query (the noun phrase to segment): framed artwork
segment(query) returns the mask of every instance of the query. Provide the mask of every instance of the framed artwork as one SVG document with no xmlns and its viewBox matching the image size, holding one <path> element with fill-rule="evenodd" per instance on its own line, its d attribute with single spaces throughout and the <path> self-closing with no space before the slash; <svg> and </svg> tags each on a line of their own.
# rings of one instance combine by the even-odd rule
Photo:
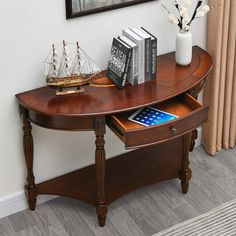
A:
<svg viewBox="0 0 236 236">
<path fill-rule="evenodd" d="M 143 3 L 150 1 L 155 1 L 153 0 L 66 0 L 66 17 L 67 19 L 86 15 L 110 10 L 119 8 L 133 5 Z"/>
</svg>

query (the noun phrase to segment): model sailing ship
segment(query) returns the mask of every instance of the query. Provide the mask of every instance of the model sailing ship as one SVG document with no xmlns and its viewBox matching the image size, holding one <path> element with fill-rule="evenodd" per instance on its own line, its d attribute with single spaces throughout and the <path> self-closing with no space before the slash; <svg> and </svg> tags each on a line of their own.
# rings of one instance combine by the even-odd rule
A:
<svg viewBox="0 0 236 236">
<path fill-rule="evenodd" d="M 68 44 L 64 40 L 62 45 L 60 44 L 61 47 L 56 47 L 53 43 L 52 49 L 47 58 L 45 64 L 45 70 L 46 82 L 48 86 L 56 90 L 56 95 L 63 95 L 84 92 L 84 86 L 88 85 L 91 81 L 101 76 L 100 73 L 101 71 L 95 63 L 80 47 L 79 43 L 73 44 Z"/>
</svg>

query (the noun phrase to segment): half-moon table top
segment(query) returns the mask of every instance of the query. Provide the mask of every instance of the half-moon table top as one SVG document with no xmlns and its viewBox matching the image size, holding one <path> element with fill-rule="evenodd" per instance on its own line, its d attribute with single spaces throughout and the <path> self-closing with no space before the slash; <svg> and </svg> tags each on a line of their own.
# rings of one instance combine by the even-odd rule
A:
<svg viewBox="0 0 236 236">
<path fill-rule="evenodd" d="M 56 96 L 54 90 L 46 86 L 18 94 L 16 96 L 20 104 L 24 107 L 30 110 L 48 115 L 71 116 L 90 116 L 110 114 L 131 110 L 161 102 L 189 90 L 199 84 L 209 73 L 212 67 L 212 60 L 210 55 L 204 50 L 197 46 L 193 46 L 193 56 L 191 64 L 184 67 L 176 65 L 174 52 L 162 55 L 157 57 L 157 73 L 156 80 L 152 80 L 138 85 L 133 86 L 129 84 L 122 89 L 115 87 L 97 87 L 89 86 L 85 87 L 85 92 L 77 94 L 61 96 Z"/>
</svg>

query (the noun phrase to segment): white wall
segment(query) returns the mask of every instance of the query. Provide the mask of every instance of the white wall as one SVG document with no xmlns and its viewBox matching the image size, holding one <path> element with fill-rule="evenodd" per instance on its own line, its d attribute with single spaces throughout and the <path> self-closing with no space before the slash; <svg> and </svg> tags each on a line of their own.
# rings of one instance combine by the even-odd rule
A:
<svg viewBox="0 0 236 236">
<path fill-rule="evenodd" d="M 79 40 L 82 47 L 97 63 L 102 68 L 106 68 L 112 37 L 120 34 L 122 28 L 133 26 L 143 26 L 158 36 L 158 55 L 174 50 L 176 28 L 168 23 L 166 14 L 158 1 L 151 2 L 121 9 L 69 20 L 65 20 L 65 0 L 13 0 L 9 1 L 1 1 L 0 12 L 0 75 L 1 79 L 0 96 L 0 188 L 0 200 L 21 192 L 25 183 L 25 168 L 22 147 L 22 136 L 21 123 L 18 113 L 18 107 L 14 94 L 45 85 L 43 73 L 43 62 L 52 44 L 60 42 L 64 39 L 71 42 Z M 44 180 L 49 178 L 89 164 L 94 161 L 94 134 L 90 132 L 65 132 L 49 130 L 33 126 L 33 132 L 35 144 L 35 169 L 36 182 Z M 106 144 L 106 153 L 108 157 L 124 151 L 122 143 L 107 129 Z M 194 23 L 192 28 L 194 43 L 205 47 L 205 19 L 198 22 Z"/>
</svg>

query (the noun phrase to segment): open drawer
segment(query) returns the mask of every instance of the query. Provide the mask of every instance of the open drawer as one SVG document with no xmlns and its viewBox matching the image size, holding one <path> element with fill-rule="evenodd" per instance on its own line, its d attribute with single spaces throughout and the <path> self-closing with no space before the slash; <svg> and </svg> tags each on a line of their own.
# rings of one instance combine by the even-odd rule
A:
<svg viewBox="0 0 236 236">
<path fill-rule="evenodd" d="M 187 93 L 158 104 L 153 105 L 151 106 L 159 109 L 173 114 L 180 117 L 171 121 L 156 125 L 146 127 L 128 120 L 129 116 L 135 112 L 131 111 L 118 114 L 112 115 L 107 118 L 107 124 L 111 129 L 124 143 L 127 149 L 130 148 L 134 148 L 151 145 L 156 143 L 165 141 L 179 136 L 189 132 L 199 127 L 203 124 L 208 120 L 208 106 L 204 106 L 195 99 Z"/>
</svg>

